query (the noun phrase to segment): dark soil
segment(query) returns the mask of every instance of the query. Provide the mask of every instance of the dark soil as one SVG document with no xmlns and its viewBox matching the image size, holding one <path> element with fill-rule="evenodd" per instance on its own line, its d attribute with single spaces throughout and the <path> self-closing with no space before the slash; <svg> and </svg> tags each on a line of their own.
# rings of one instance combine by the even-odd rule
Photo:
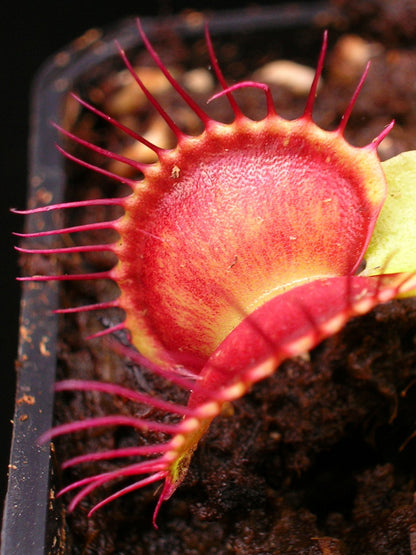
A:
<svg viewBox="0 0 416 555">
<path fill-rule="evenodd" d="M 416 552 L 416 514 L 414 501 L 416 440 L 411 437 L 415 431 L 416 381 L 416 301 L 404 300 L 384 304 L 368 315 L 351 321 L 342 333 L 324 342 L 308 355 L 284 363 L 271 378 L 259 384 L 216 419 L 196 452 L 184 483 L 160 511 L 158 532 L 151 527 L 151 516 L 156 499 L 151 488 L 131 494 L 101 509 L 89 521 L 85 515 L 93 500 L 89 498 L 70 516 L 62 499 L 56 502 L 51 516 L 59 525 L 53 553 L 84 554 L 167 554 L 176 555 L 367 554 L 405 555 Z M 398 122 L 380 149 L 382 159 L 416 147 L 415 62 L 416 11 L 411 2 L 399 1 L 393 26 L 389 0 L 374 2 L 337 2 L 342 12 L 330 14 L 297 31 L 231 34 L 215 40 L 218 57 L 229 82 L 249 77 L 255 69 L 273 59 L 288 58 L 313 67 L 318 55 L 324 26 L 330 29 L 330 48 L 314 115 L 317 123 L 325 128 L 335 128 L 350 98 L 364 64 L 356 69 L 352 47 L 372 51 L 373 65 L 347 129 L 347 139 L 358 146 L 370 142 L 393 117 Z M 122 316 L 116 310 L 61 317 L 59 375 L 115 381 L 157 393 L 164 387 L 158 379 L 121 359 L 102 340 L 85 341 L 84 336 L 118 322 Z M 118 411 L 129 415 L 138 408 L 97 395 L 67 394 L 58 397 L 56 411 L 57 422 Z M 68 101 L 64 123 L 78 135 L 120 152 L 129 145 L 119 132 Z M 203 37 L 192 44 L 166 30 L 157 48 L 165 62 L 174 61 L 179 81 L 191 67 L 208 67 Z M 56 442 L 58 462 L 82 452 L 137 443 L 135 433 L 119 430 L 75 435 Z M 119 186 L 83 168 L 68 164 L 68 199 L 120 194 Z M 105 110 L 115 109 L 112 101 L 123 83 L 120 67 L 101 78 L 84 79 L 78 88 L 83 97 Z M 73 306 L 116 297 L 116 286 L 108 281 L 74 283 L 63 287 L 62 306 Z M 73 256 L 63 260 L 62 272 L 98 271 L 112 266 L 113 257 L 101 254 Z M 289 119 L 301 115 L 307 96 L 296 95 L 284 86 L 272 86 L 278 112 Z M 198 132 L 193 119 L 170 90 L 157 96 L 170 115 L 180 106 L 177 122 L 189 132 Z M 112 114 L 143 132 L 153 123 L 153 112 L 146 106 Z M 254 89 L 237 95 L 244 112 L 256 118 L 264 116 L 264 96 Z M 71 210 L 71 225 L 115 217 L 114 208 Z M 56 490 L 71 480 L 99 470 L 86 465 L 62 476 L 57 469 Z M 212 117 L 227 121 L 231 116 L 225 100 L 211 103 L 207 108 Z M 72 145 L 72 152 L 102 166 L 103 160 Z M 138 65 L 148 65 L 147 54 L 131 52 Z M 377 18 L 361 11 L 362 5 L 375 7 Z M 101 241 L 104 236 L 98 232 L 84 241 Z M 193 94 L 203 106 L 209 94 Z M 79 238 L 66 237 L 67 246 Z M 101 471 L 117 463 L 104 463 Z"/>
</svg>

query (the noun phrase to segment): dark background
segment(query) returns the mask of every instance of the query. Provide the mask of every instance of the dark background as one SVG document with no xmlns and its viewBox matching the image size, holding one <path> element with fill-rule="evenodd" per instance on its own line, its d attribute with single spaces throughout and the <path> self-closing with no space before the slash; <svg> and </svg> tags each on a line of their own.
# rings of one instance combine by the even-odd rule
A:
<svg viewBox="0 0 416 555">
<path fill-rule="evenodd" d="M 241 8 L 248 5 L 284 3 L 277 0 L 273 2 L 215 1 L 200 3 L 174 3 L 167 0 L 138 1 L 130 3 L 113 0 L 109 2 L 77 2 L 65 0 L 52 3 L 44 2 L 31 2 L 25 7 L 19 2 L 7 2 L 7 8 L 2 9 L 0 17 L 0 36 L 3 65 L 0 73 L 1 107 L 0 160 L 1 182 L 1 239 L 2 269 L 0 273 L 2 306 L 1 313 L 0 420 L 1 445 L 0 454 L 0 506 L 5 492 L 12 417 L 13 413 L 15 380 L 14 361 L 16 357 L 20 288 L 14 277 L 19 273 L 16 254 L 13 248 L 15 241 L 11 234 L 12 230 L 19 230 L 22 222 L 21 218 L 9 213 L 9 207 L 25 208 L 27 179 L 27 139 L 29 127 L 29 104 L 31 83 L 38 69 L 47 58 L 56 53 L 91 27 L 107 27 L 116 21 L 131 15 L 154 16 L 177 13 L 186 8 L 202 10 Z"/>
</svg>

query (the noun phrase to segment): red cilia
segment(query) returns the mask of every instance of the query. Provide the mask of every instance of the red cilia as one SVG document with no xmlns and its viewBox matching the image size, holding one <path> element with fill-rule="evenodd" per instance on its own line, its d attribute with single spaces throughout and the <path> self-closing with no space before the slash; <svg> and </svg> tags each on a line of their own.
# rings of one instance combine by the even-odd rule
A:
<svg viewBox="0 0 416 555">
<path fill-rule="evenodd" d="M 352 317 L 366 313 L 375 306 L 415 289 L 412 272 L 381 273 L 380 265 L 368 264 L 366 253 L 388 190 L 386 180 L 376 149 L 394 123 L 390 124 L 369 144 L 358 149 L 344 141 L 344 130 L 367 73 L 367 67 L 336 131 L 324 131 L 313 122 L 312 113 L 326 50 L 326 32 L 304 114 L 291 122 L 276 114 L 270 90 L 266 84 L 248 81 L 228 86 L 218 65 L 208 32 L 206 37 L 211 63 L 222 89 L 215 97 L 226 95 L 234 114 L 233 123 L 225 124 L 211 119 L 174 79 L 156 53 L 138 21 L 138 30 L 152 59 L 173 88 L 201 120 L 205 128 L 199 136 L 189 136 L 180 129 L 144 85 L 119 45 L 120 55 L 140 88 L 177 138 L 174 149 L 162 149 L 79 98 L 81 105 L 154 151 L 158 161 L 149 165 L 100 148 L 58 127 L 64 135 L 95 152 L 131 166 L 143 174 L 140 180 L 125 178 L 85 162 L 62 150 L 63 155 L 101 174 L 127 184 L 132 192 L 126 197 L 78 201 L 21 211 L 25 214 L 76 207 L 117 204 L 125 210 L 120 219 L 22 235 L 27 238 L 107 228 L 117 231 L 120 239 L 113 244 L 83 245 L 50 249 L 17 249 L 27 253 L 54 254 L 111 250 L 119 262 L 108 272 L 75 275 L 31 276 L 19 279 L 31 281 L 101 279 L 115 280 L 121 295 L 111 302 L 59 310 L 64 313 L 118 306 L 126 313 L 124 321 L 104 333 L 124 328 L 129 332 L 131 348 L 118 347 L 136 361 L 188 393 L 187 405 L 177 404 L 111 383 L 76 380 L 59 381 L 55 390 L 98 391 L 142 404 L 174 416 L 171 423 L 115 414 L 59 425 L 42 436 L 42 441 L 88 428 L 107 426 L 128 426 L 141 430 L 160 432 L 166 440 L 153 444 L 82 455 L 64 462 L 63 467 L 116 458 L 130 462 L 114 470 L 89 476 L 65 487 L 60 493 L 76 492 L 70 504 L 71 510 L 92 491 L 111 482 L 130 477 L 129 483 L 91 508 L 89 514 L 122 495 L 158 481 L 164 482 L 153 517 L 154 525 L 161 503 L 170 497 L 183 480 L 195 448 L 225 403 L 241 397 L 254 383 L 274 373 L 283 360 L 307 352 L 325 338 L 338 332 Z M 233 95 L 235 89 L 258 88 L 264 93 L 268 114 L 259 122 L 244 116 Z M 367 259 L 366 272 L 358 273 L 363 259 Z"/>
</svg>

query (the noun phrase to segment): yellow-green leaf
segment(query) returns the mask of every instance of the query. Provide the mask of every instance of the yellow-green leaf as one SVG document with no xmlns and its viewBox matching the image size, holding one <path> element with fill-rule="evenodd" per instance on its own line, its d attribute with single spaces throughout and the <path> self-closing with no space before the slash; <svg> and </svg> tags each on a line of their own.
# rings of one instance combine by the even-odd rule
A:
<svg viewBox="0 0 416 555">
<path fill-rule="evenodd" d="M 376 224 L 369 246 L 365 255 L 366 268 L 363 274 L 372 275 L 383 273 L 416 272 L 416 151 L 409 151 L 400 154 L 382 163 L 388 184 L 388 194 Z"/>
</svg>

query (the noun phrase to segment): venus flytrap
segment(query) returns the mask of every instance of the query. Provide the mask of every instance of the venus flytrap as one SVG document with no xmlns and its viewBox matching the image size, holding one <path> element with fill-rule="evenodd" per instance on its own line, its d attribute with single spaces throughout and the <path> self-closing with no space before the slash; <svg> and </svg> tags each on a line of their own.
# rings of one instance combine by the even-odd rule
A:
<svg viewBox="0 0 416 555">
<path fill-rule="evenodd" d="M 328 41 L 325 33 L 317 68 L 303 115 L 289 122 L 276 114 L 269 86 L 249 81 L 228 86 L 218 65 L 208 32 L 206 37 L 211 63 L 223 91 L 212 97 L 227 96 L 235 117 L 229 125 L 211 119 L 168 72 L 137 22 L 143 42 L 161 72 L 205 126 L 199 136 L 185 135 L 145 86 L 120 47 L 120 55 L 147 99 L 176 136 L 177 144 L 173 149 L 162 149 L 78 97 L 80 104 L 152 150 L 159 160 L 149 165 L 106 150 L 57 127 L 70 139 L 109 159 L 126 164 L 144 174 L 140 180 L 123 177 L 77 158 L 59 147 L 65 156 L 90 169 L 128 185 L 132 191 L 127 197 L 77 201 L 19 212 L 25 214 L 76 207 L 118 205 L 125 213 L 115 220 L 22 235 L 28 238 L 98 229 L 114 229 L 120 237 L 115 243 L 46 249 L 18 248 L 25 253 L 53 254 L 111 251 L 119 262 L 109 271 L 72 275 L 30 276 L 19 279 L 33 281 L 101 279 L 115 280 L 121 296 L 109 302 L 59 310 L 63 313 L 118 307 L 124 310 L 125 320 L 95 336 L 126 328 L 133 346 L 114 345 L 115 349 L 189 394 L 186 406 L 113 384 L 94 381 L 68 380 L 57 383 L 56 391 L 96 391 L 150 407 L 172 416 L 172 423 L 114 414 L 60 425 L 43 435 L 43 442 L 66 433 L 103 426 L 125 426 L 164 434 L 164 442 L 80 455 L 63 463 L 64 468 L 87 462 L 129 458 L 129 463 L 116 469 L 84 478 L 65 487 L 60 494 L 77 490 L 70 504 L 71 511 L 93 490 L 126 476 L 134 480 L 94 506 L 89 514 L 122 495 L 158 481 L 164 482 L 153 517 L 154 525 L 161 503 L 169 498 L 184 479 L 193 453 L 213 420 L 225 404 L 242 396 L 254 383 L 272 374 L 285 359 L 305 353 L 324 339 L 338 332 L 350 319 L 396 297 L 412 294 L 416 287 L 415 153 L 406 153 L 381 164 L 376 149 L 394 124 L 390 124 L 369 144 L 359 149 L 345 142 L 344 131 L 368 71 L 368 65 L 336 131 L 324 131 L 313 122 L 312 113 Z M 268 115 L 260 121 L 252 121 L 241 112 L 232 92 L 247 87 L 260 89 L 265 95 Z"/>
</svg>

